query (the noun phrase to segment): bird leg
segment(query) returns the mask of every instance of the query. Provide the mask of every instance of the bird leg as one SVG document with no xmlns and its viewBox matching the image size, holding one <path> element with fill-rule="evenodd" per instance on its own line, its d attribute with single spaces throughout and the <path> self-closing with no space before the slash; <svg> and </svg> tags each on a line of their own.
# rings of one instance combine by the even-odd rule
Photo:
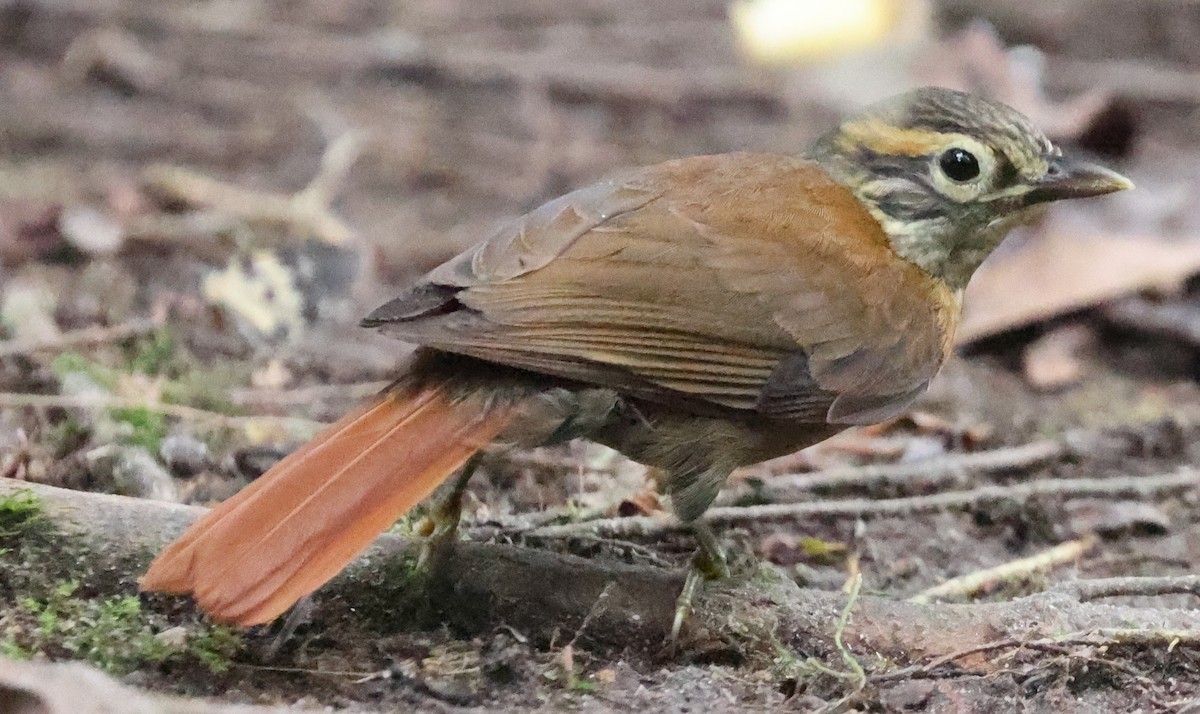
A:
<svg viewBox="0 0 1200 714">
<path fill-rule="evenodd" d="M 684 586 L 676 602 L 675 614 L 671 634 L 671 642 L 677 642 L 683 623 L 691 612 L 693 601 L 705 581 L 729 578 L 730 573 L 725 554 L 712 529 L 706 522 L 697 520 L 691 523 L 690 527 L 698 542 L 698 547 L 689 564 Z"/>
<path fill-rule="evenodd" d="M 471 477 L 481 461 L 482 452 L 475 452 L 460 469 L 449 489 L 441 498 L 437 499 L 428 513 L 419 521 L 414 530 L 423 540 L 417 564 L 417 568 L 424 568 L 439 545 L 455 537 L 460 523 L 463 498 Z"/>
</svg>

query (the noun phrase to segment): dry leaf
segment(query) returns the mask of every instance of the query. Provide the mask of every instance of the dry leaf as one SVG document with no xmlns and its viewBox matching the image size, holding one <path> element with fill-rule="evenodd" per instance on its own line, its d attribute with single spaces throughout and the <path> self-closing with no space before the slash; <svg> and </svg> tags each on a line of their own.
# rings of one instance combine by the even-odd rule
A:
<svg viewBox="0 0 1200 714">
<path fill-rule="evenodd" d="M 653 515 L 663 510 L 657 494 L 649 490 L 645 490 L 622 501 L 616 509 L 616 514 L 621 517 Z"/>
<path fill-rule="evenodd" d="M 1069 230 L 1060 224 L 1052 224 L 1043 232 L 1019 247 L 996 253 L 978 272 L 967 289 L 963 320 L 958 332 L 958 342 L 962 344 L 1090 306 L 1124 295 L 1146 289 L 1175 291 L 1184 280 L 1200 271 L 1200 242 L 1176 240 L 1156 236 L 1085 233 Z"/>
</svg>

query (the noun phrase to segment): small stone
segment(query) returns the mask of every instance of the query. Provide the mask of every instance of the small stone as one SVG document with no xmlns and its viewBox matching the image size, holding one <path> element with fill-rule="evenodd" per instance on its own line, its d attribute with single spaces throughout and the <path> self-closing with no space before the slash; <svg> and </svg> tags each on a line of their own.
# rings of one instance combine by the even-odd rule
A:
<svg viewBox="0 0 1200 714">
<path fill-rule="evenodd" d="M 159 454 L 165 464 L 176 476 L 185 477 L 193 476 L 206 469 L 209 464 L 209 451 L 207 445 L 202 441 L 188 434 L 172 434 L 162 440 Z"/>
<path fill-rule="evenodd" d="M 6 276 L 0 294 L 0 321 L 8 332 L 8 337 L 13 340 L 35 342 L 55 339 L 60 333 L 53 314 L 57 305 L 57 292 L 46 277 L 36 272 Z"/>
<path fill-rule="evenodd" d="M 922 709 L 928 704 L 936 688 L 936 684 L 926 681 L 917 680 L 915 681 L 902 682 L 881 692 L 880 701 L 889 711 L 912 711 Z"/>
<path fill-rule="evenodd" d="M 111 444 L 91 450 L 85 457 L 89 470 L 98 483 L 104 484 L 115 494 L 178 502 L 178 492 L 172 476 L 144 448 L 126 445 Z"/>
<path fill-rule="evenodd" d="M 943 439 L 937 436 L 917 436 L 907 442 L 899 459 L 900 462 L 914 462 L 944 456 L 946 452 L 946 446 Z"/>
<path fill-rule="evenodd" d="M 58 227 L 65 238 L 80 251 L 90 255 L 114 255 L 120 248 L 124 239 L 124 230 L 113 218 L 97 209 L 89 206 L 76 206 L 64 209 L 59 218 Z"/>
<path fill-rule="evenodd" d="M 169 648 L 178 649 L 182 648 L 186 645 L 188 638 L 188 633 L 186 628 L 182 626 L 174 626 L 159 633 L 154 637 Z"/>
<path fill-rule="evenodd" d="M 250 446 L 239 450 L 234 455 L 234 463 L 238 472 L 249 478 L 255 478 L 261 475 L 283 458 L 288 453 L 276 447 L 270 446 Z"/>
</svg>

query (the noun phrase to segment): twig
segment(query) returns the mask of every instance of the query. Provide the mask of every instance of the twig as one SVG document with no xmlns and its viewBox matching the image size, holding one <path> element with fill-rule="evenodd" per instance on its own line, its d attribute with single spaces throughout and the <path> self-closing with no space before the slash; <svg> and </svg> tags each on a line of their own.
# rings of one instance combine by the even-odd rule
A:
<svg viewBox="0 0 1200 714">
<path fill-rule="evenodd" d="M 1023 445 L 980 452 L 950 454 L 920 461 L 891 464 L 878 464 L 847 468 L 830 469 L 811 473 L 784 475 L 773 477 L 763 483 L 762 490 L 768 497 L 777 499 L 797 491 L 828 490 L 849 486 L 868 486 L 886 484 L 902 484 L 918 479 L 924 484 L 962 480 L 966 474 L 1011 471 L 1026 469 L 1060 458 L 1067 453 L 1067 447 L 1058 441 L 1045 440 Z"/>
<path fill-rule="evenodd" d="M 138 318 L 120 324 L 106 327 L 92 327 L 65 332 L 55 337 L 41 340 L 13 340 L 0 342 L 0 358 L 46 351 L 60 351 L 85 346 L 113 342 L 150 333 L 162 325 L 164 320 L 157 318 Z"/>
<path fill-rule="evenodd" d="M 1087 536 L 1058 545 L 1037 555 L 1016 560 L 954 578 L 927 589 L 908 599 L 914 603 L 927 603 L 937 600 L 954 599 L 970 597 L 999 583 L 1026 577 L 1079 559 L 1098 543 L 1096 536 Z"/>
<path fill-rule="evenodd" d="M 872 676 L 872 681 L 886 681 L 896 679 L 909 679 L 915 674 L 929 674 L 945 665 L 968 656 L 1010 647 L 1015 647 L 1021 644 L 1019 640 L 1012 638 L 1006 638 L 976 645 L 939 656 L 922 665 L 917 665 Z"/>
<path fill-rule="evenodd" d="M 1023 648 L 1060 651 L 1069 646 L 1086 646 L 1097 647 L 1117 645 L 1156 646 L 1165 646 L 1169 649 L 1182 645 L 1194 645 L 1200 642 L 1200 633 L 1189 631 L 1161 630 L 1130 628 L 1099 628 L 1094 630 L 1074 632 L 1066 635 L 1048 638 L 1024 639 L 1009 637 L 974 645 L 933 658 L 924 664 L 914 665 L 870 676 L 870 681 L 877 683 L 898 680 L 908 680 L 917 675 L 929 675 L 947 664 L 974 655 L 1001 649 L 1019 650 Z M 1126 672 L 1141 677 L 1138 673 Z"/>
<path fill-rule="evenodd" d="M 825 708 L 829 711 L 839 711 L 864 689 L 867 681 L 865 670 L 857 659 L 844 644 L 844 636 L 853 610 L 859 599 L 863 580 L 862 574 L 858 573 L 851 582 L 847 602 L 840 615 L 835 629 L 834 644 L 842 659 L 849 670 L 850 677 L 854 683 L 854 688 L 838 700 Z"/>
<path fill-rule="evenodd" d="M 358 400 L 374 395 L 389 385 L 390 381 L 383 380 L 356 383 L 319 385 L 288 390 L 253 388 L 232 389 L 228 396 L 233 403 L 240 406 L 251 404 L 283 407 L 309 404 L 313 402 L 332 398 L 350 400 Z"/>
<path fill-rule="evenodd" d="M 469 527 L 466 532 L 469 538 L 480 540 L 487 540 L 506 535 L 518 535 L 537 537 L 537 530 L 546 527 L 552 527 L 556 522 L 565 521 L 574 523 L 595 521 L 614 509 L 611 505 L 582 509 L 575 509 L 569 505 L 550 507 L 543 510 L 512 515 L 498 515 L 489 517 L 481 524 Z M 624 547 L 635 545 L 610 538 L 602 538 L 595 534 L 581 534 L 580 537 L 612 541 Z"/>
<path fill-rule="evenodd" d="M 253 190 L 218 180 L 189 169 L 173 166 L 154 166 L 143 172 L 146 184 L 170 197 L 199 208 L 203 212 L 227 215 L 244 220 L 295 226 L 315 238 L 333 245 L 343 245 L 353 240 L 356 232 L 330 211 L 336 185 L 342 182 L 359 154 L 362 141 L 357 132 L 347 131 L 329 144 L 322 158 L 321 168 L 308 186 L 293 194 Z"/>
<path fill-rule="evenodd" d="M 598 613 L 602 612 L 608 601 L 615 589 L 615 583 L 610 582 L 601 592 L 597 598 L 595 603 L 585 616 L 572 637 L 565 647 L 568 649 L 573 647 L 596 617 Z M 570 676 L 574 677 L 574 669 L 572 666 L 569 671 Z"/>
<path fill-rule="evenodd" d="M 791 519 L 816 516 L 837 517 L 890 516 L 977 506 L 1000 501 L 1021 501 L 1040 496 L 1137 496 L 1141 497 L 1200 486 L 1200 473 L 1193 469 L 1185 468 L 1172 473 L 1141 477 L 1051 479 L 1006 486 L 985 486 L 969 490 L 891 499 L 858 499 L 711 508 L 705 516 L 712 523 L 724 524 Z M 583 533 L 603 535 L 609 537 L 647 537 L 679 531 L 682 527 L 678 522 L 664 518 L 638 516 L 626 518 L 614 518 L 542 527 L 528 532 L 526 536 L 548 538 L 568 538 Z"/>
<path fill-rule="evenodd" d="M 324 427 L 323 423 L 301 418 L 254 416 L 232 416 L 188 406 L 127 398 L 110 395 L 48 395 L 0 392 L 0 407 L 15 408 L 31 407 L 39 408 L 88 409 L 145 409 L 153 412 L 194 422 L 211 423 L 222 428 L 243 429 L 248 425 L 270 421 L 284 425 L 293 430 L 314 433 Z"/>
<path fill-rule="evenodd" d="M 1194 575 L 1150 577 L 1122 577 L 1079 580 L 1056 585 L 1054 590 L 1069 594 L 1081 601 L 1088 601 L 1103 598 L 1125 596 L 1156 596 L 1178 594 L 1187 594 L 1200 596 L 1200 576 Z"/>
</svg>

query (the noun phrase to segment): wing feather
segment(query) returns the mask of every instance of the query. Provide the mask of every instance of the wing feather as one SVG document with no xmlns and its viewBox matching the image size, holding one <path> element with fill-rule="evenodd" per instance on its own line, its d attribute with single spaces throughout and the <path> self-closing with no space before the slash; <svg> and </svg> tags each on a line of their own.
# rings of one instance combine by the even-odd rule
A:
<svg viewBox="0 0 1200 714">
<path fill-rule="evenodd" d="M 875 220 L 815 163 L 788 157 L 742 154 L 670 162 L 579 190 L 542 206 L 471 250 L 432 271 L 422 283 L 374 313 L 366 322 L 423 345 L 575 380 L 619 387 L 652 398 L 670 398 L 672 393 L 716 405 L 790 419 L 827 419 L 841 423 L 873 421 L 901 410 L 926 385 L 950 350 L 956 300 L 945 286 L 895 255 Z"/>
</svg>

